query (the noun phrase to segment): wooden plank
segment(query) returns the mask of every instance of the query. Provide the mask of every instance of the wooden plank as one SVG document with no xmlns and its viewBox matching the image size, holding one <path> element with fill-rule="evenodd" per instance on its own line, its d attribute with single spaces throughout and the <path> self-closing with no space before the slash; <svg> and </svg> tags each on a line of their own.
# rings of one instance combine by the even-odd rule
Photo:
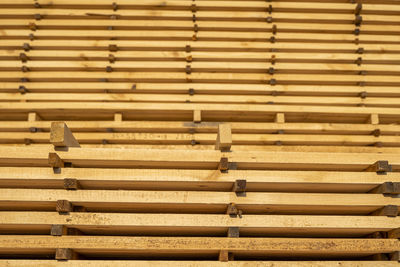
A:
<svg viewBox="0 0 400 267">
<path fill-rule="evenodd" d="M 337 237 L 363 237 L 377 231 L 387 232 L 397 228 L 400 218 L 391 218 L 383 216 L 313 216 L 291 215 L 246 215 L 241 218 L 234 218 L 224 215 L 192 214 L 152 214 L 98 213 L 71 213 L 62 217 L 56 212 L 3 212 L 0 221 L 0 228 L 3 234 L 18 233 L 38 233 L 44 234 L 49 232 L 49 227 L 55 224 L 64 226 L 82 231 L 87 235 L 127 234 L 132 235 L 168 235 L 172 234 L 177 235 L 219 236 L 225 233 L 229 227 L 240 227 L 241 237 L 256 236 Z"/>
<path fill-rule="evenodd" d="M 209 122 L 205 123 L 197 124 L 189 122 L 169 121 L 125 121 L 121 122 L 105 121 L 65 121 L 74 132 L 107 132 L 107 129 L 113 129 L 114 132 L 123 132 L 127 133 L 131 132 L 180 133 L 189 133 L 194 130 L 197 133 L 217 133 L 218 123 Z M 338 124 L 316 123 L 287 123 L 283 124 L 275 123 L 259 123 L 253 122 L 251 123 L 231 123 L 233 133 L 250 133 L 267 134 L 278 133 L 279 130 L 284 130 L 285 133 L 292 134 L 319 134 L 324 133 L 332 135 L 370 135 L 377 127 L 373 125 L 365 124 Z M 37 131 L 49 132 L 50 128 L 51 122 L 45 121 L 28 122 L 20 121 L 10 121 L 4 122 L 0 121 L 0 132 L 30 132 L 31 127 L 35 127 Z M 400 126 L 394 125 L 386 125 L 380 124 L 379 128 L 381 132 L 381 136 L 392 135 L 397 135 L 400 131 Z"/>
<path fill-rule="evenodd" d="M 339 265 L 345 267 L 351 267 L 355 266 L 360 267 L 372 267 L 376 266 L 376 262 L 372 261 L 252 261 L 248 262 L 244 261 L 223 262 L 209 261 L 119 261 L 115 260 L 103 261 L 99 260 L 93 261 L 87 260 L 81 261 L 77 260 L 59 263 L 51 260 L 34 260 L 36 261 L 28 260 L 0 260 L 0 264 L 5 264 L 10 267 L 31 267 L 39 265 L 50 267 L 66 266 L 69 267 L 95 267 L 93 266 L 105 267 L 110 265 L 118 267 L 131 266 L 148 266 L 157 267 L 166 266 L 169 264 L 172 266 L 187 267 L 195 265 L 200 267 L 215 266 L 221 266 L 245 267 L 249 266 L 264 267 L 287 267 L 295 265 L 302 267 L 334 267 Z M 398 263 L 391 261 L 379 261 L 380 266 L 387 267 L 398 266 Z"/>
<path fill-rule="evenodd" d="M 64 168 L 60 174 L 56 174 L 49 168 L 22 168 L 0 167 L 0 188 L 63 188 L 64 179 L 73 177 L 77 179 L 82 187 L 86 189 L 162 190 L 168 190 L 175 191 L 179 190 L 212 191 L 231 191 L 234 181 L 245 177 L 247 182 L 246 190 L 250 192 L 310 192 L 367 193 L 386 181 L 400 182 L 400 177 L 398 173 L 390 172 L 384 176 L 378 176 L 372 172 L 366 172 L 361 175 L 357 172 L 298 171 L 254 171 L 232 170 L 227 173 L 216 172 L 215 170 L 163 170 L 141 169 L 116 169 Z"/>
<path fill-rule="evenodd" d="M 119 237 L 89 236 L 85 237 L 75 236 L 50 237 L 48 236 L 3 236 L 0 238 L 1 242 L 0 252 L 7 253 L 12 249 L 16 252 L 27 249 L 31 252 L 41 253 L 46 252 L 52 249 L 67 246 L 79 252 L 94 255 L 110 255 L 110 253 L 116 255 L 134 255 L 135 252 L 143 254 L 156 253 L 154 250 L 169 252 L 173 254 L 185 253 L 194 253 L 197 251 L 212 253 L 216 250 L 222 249 L 235 252 L 235 255 L 258 255 L 267 253 L 272 256 L 283 256 L 290 252 L 294 256 L 317 255 L 321 257 L 329 255 L 342 256 L 356 255 L 363 256 L 379 253 L 386 253 L 395 251 L 399 249 L 399 244 L 398 240 L 389 240 L 369 239 L 365 240 L 353 239 L 294 239 L 276 238 L 272 239 L 266 238 L 242 238 L 238 239 L 224 238 L 196 238 L 192 237 L 188 238 L 182 237 Z"/>
<path fill-rule="evenodd" d="M 380 147 L 400 147 L 400 137 L 396 136 L 385 136 L 363 135 L 330 135 L 326 134 L 322 135 L 312 134 L 274 134 L 235 134 L 227 136 L 224 151 L 228 151 L 232 144 L 236 149 L 240 146 L 246 146 L 244 145 L 255 146 L 272 145 L 279 141 L 281 145 L 299 145 L 334 146 L 375 146 L 378 142 Z M 189 134 L 191 133 L 117 133 L 113 132 L 105 133 L 98 133 L 76 133 L 75 136 L 80 144 L 100 144 L 106 139 L 108 144 L 130 144 L 179 145 L 187 145 L 192 144 L 192 140 L 196 140 L 196 145 L 213 145 L 218 135 L 213 134 L 201 133 Z M 21 144 L 25 143 L 25 139 L 29 139 L 31 144 L 47 144 L 52 143 L 49 139 L 48 133 L 43 132 L 0 132 L 0 144 Z M 216 149 L 220 149 L 219 145 Z"/>
<path fill-rule="evenodd" d="M 195 265 L 200 267 L 213 266 L 236 266 L 241 267 L 250 266 L 262 267 L 260 266 L 273 267 L 287 267 L 295 265 L 302 267 L 324 267 L 322 266 L 333 267 L 339 265 L 345 267 L 355 266 L 360 267 L 372 267 L 376 266 L 376 261 L 252 261 L 248 262 L 244 261 L 223 262 L 209 261 L 118 261 L 114 260 L 104 261 L 99 260 L 95 261 L 83 261 L 75 260 L 75 261 L 62 262 L 62 266 L 73 267 L 92 267 L 94 266 L 105 267 L 110 265 L 118 267 L 131 266 L 153 266 L 151 267 L 165 266 L 170 263 L 172 266 L 187 267 Z M 39 264 L 48 267 L 52 267 L 61 266 L 59 262 L 48 260 L 34 260 L 36 261 L 28 260 L 0 260 L 1 265 L 3 263 L 10 267 L 31 267 L 36 266 Z M 391 261 L 384 261 L 379 262 L 380 266 L 387 267 L 398 266 L 398 263 Z"/>
<path fill-rule="evenodd" d="M 387 198 L 379 194 L 336 194 L 296 193 L 259 193 L 247 192 L 245 197 L 236 196 L 235 192 L 206 192 L 184 191 L 175 192 L 161 191 L 145 191 L 81 190 L 73 191 L 50 189 L 0 189 L 0 210 L 26 210 L 44 211 L 55 210 L 56 203 L 67 200 L 71 205 L 84 207 L 86 211 L 97 212 L 147 212 L 158 213 L 162 212 L 173 213 L 214 213 L 225 214 L 227 206 L 234 202 L 238 209 L 242 210 L 244 215 L 249 214 L 302 214 L 361 215 L 366 215 L 374 212 L 386 206 L 400 206 L 400 201 L 395 198 Z M 68 212 L 67 209 L 60 209 L 60 212 Z M 68 211 L 73 212 L 72 208 Z M 382 216 L 385 214 L 376 214 Z"/>
<path fill-rule="evenodd" d="M 69 162 L 77 167 L 104 167 L 163 168 L 206 169 L 217 169 L 221 157 L 227 157 L 230 162 L 236 162 L 238 169 L 280 169 L 284 168 L 292 170 L 324 170 L 363 171 L 378 160 L 385 160 L 390 162 L 394 171 L 398 171 L 400 168 L 399 158 L 392 154 L 372 154 L 374 153 L 360 155 L 356 153 L 306 153 L 264 152 L 260 151 L 254 152 L 244 151 L 224 153 L 210 150 L 196 151 L 175 150 L 171 151 L 161 149 L 145 150 L 86 148 L 70 148 L 69 151 L 57 151 L 58 156 L 65 162 Z M 21 148 L 9 146 L 2 146 L 0 149 L 0 164 L 4 166 L 48 166 L 48 162 L 49 148 Z"/>
</svg>

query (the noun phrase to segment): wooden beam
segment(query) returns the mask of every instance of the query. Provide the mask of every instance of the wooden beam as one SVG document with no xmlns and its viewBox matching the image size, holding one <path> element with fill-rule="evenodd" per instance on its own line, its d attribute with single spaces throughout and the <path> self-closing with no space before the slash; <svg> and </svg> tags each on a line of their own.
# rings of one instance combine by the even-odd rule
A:
<svg viewBox="0 0 400 267">
<path fill-rule="evenodd" d="M 65 123 L 66 122 L 52 122 L 51 126 L 50 137 L 50 143 L 51 143 L 56 147 L 80 147 L 79 142 L 77 141 L 68 127 Z"/>
</svg>

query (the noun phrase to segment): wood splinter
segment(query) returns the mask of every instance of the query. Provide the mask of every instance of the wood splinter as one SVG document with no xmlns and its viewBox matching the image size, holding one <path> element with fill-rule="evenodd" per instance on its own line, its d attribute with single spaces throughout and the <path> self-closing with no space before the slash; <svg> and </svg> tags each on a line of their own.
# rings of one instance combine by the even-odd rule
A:
<svg viewBox="0 0 400 267">
<path fill-rule="evenodd" d="M 232 144 L 232 136 L 231 125 L 229 124 L 219 124 L 218 128 L 218 132 L 215 147 L 215 149 L 223 152 L 227 152 L 231 150 L 230 149 Z"/>
<path fill-rule="evenodd" d="M 55 255 L 55 259 L 58 261 L 62 261 L 75 260 L 79 259 L 79 255 L 76 252 L 69 248 L 57 248 L 56 251 Z"/>
<path fill-rule="evenodd" d="M 77 141 L 68 127 L 65 123 L 66 122 L 52 122 L 51 124 L 50 141 L 54 146 L 55 148 L 76 147 L 80 147 L 80 145 L 78 141 Z"/>
</svg>

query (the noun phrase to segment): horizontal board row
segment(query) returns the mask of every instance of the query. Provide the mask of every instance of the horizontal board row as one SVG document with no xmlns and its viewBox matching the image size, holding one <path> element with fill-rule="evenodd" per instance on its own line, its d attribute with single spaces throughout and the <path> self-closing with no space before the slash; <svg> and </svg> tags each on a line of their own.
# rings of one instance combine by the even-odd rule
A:
<svg viewBox="0 0 400 267">
<path fill-rule="evenodd" d="M 400 118 L 400 109 L 396 108 L 348 107 L 308 106 L 286 105 L 265 105 L 243 104 L 223 104 L 177 103 L 136 103 L 133 105 L 129 103 L 101 103 L 79 102 L 56 102 L 40 103 L 0 102 L 1 120 L 26 120 L 29 112 L 36 112 L 38 116 L 45 120 L 61 120 L 65 119 L 72 120 L 104 120 L 113 119 L 115 113 L 121 113 L 126 120 L 138 119 L 143 120 L 147 119 L 173 121 L 182 120 L 193 121 L 193 110 L 201 110 L 202 121 L 246 121 L 271 122 L 275 120 L 277 113 L 284 113 L 286 122 L 329 122 L 352 123 L 366 123 L 371 121 L 371 114 L 376 114 L 379 118 L 379 122 L 383 124 L 398 123 Z"/>
<path fill-rule="evenodd" d="M 226 237 L 230 227 L 239 227 L 239 237 L 331 237 L 335 238 L 352 237 L 366 238 L 377 232 L 388 233 L 389 238 L 394 238 L 399 227 L 400 217 L 393 218 L 381 216 L 327 216 L 279 215 L 245 215 L 240 218 L 226 215 L 194 214 L 150 214 L 106 213 L 72 212 L 67 215 L 60 215 L 55 212 L 9 212 L 1 211 L 0 230 L 2 234 L 31 234 L 50 235 L 52 225 L 62 225 L 70 229 L 76 229 L 80 235 L 105 235 L 188 236 L 203 236 Z"/>
</svg>

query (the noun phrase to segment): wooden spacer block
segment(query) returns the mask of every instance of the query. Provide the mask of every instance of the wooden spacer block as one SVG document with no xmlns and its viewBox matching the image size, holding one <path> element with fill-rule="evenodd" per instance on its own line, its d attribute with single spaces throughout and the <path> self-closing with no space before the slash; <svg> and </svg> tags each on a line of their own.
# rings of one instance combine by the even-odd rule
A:
<svg viewBox="0 0 400 267">
<path fill-rule="evenodd" d="M 194 110 L 193 113 L 193 122 L 196 123 L 201 123 L 201 110 Z"/>
<path fill-rule="evenodd" d="M 234 192 L 239 196 L 246 196 L 246 189 L 247 181 L 243 179 L 241 180 L 236 180 L 234 183 L 232 190 Z"/>
<path fill-rule="evenodd" d="M 238 238 L 240 234 L 240 231 L 239 227 L 230 227 L 228 228 L 227 237 L 234 238 Z"/>
<path fill-rule="evenodd" d="M 390 163 L 387 161 L 377 161 L 366 169 L 365 171 L 371 172 L 375 172 L 379 174 L 385 174 L 392 171 L 392 166 L 388 164 Z"/>
<path fill-rule="evenodd" d="M 68 213 L 73 211 L 73 207 L 72 203 L 71 203 L 67 200 L 57 200 L 56 205 L 56 211 L 60 214 L 68 214 Z"/>
<path fill-rule="evenodd" d="M 390 261 L 396 261 L 400 262 L 400 251 L 396 251 L 390 254 Z"/>
<path fill-rule="evenodd" d="M 381 254 L 376 254 L 372 256 L 372 260 L 375 261 L 387 261 L 388 259 L 388 258 L 385 254 L 379 253 Z"/>
<path fill-rule="evenodd" d="M 59 157 L 57 153 L 51 152 L 50 152 L 48 156 L 48 161 L 49 165 L 53 167 L 54 168 L 60 168 L 64 167 L 64 161 Z"/>
<path fill-rule="evenodd" d="M 400 228 L 398 228 L 387 232 L 387 238 L 392 239 L 400 239 Z"/>
<path fill-rule="evenodd" d="M 285 123 L 285 114 L 283 113 L 277 113 L 275 117 L 275 122 L 278 123 Z"/>
<path fill-rule="evenodd" d="M 56 147 L 80 147 L 79 143 L 75 138 L 70 130 L 64 122 L 52 122 L 51 127 L 50 138 L 50 142 Z"/>
<path fill-rule="evenodd" d="M 56 250 L 55 259 L 59 261 L 77 260 L 79 258 L 77 253 L 72 250 L 73 249 L 65 248 L 57 248 Z"/>
<path fill-rule="evenodd" d="M 372 213 L 371 214 L 371 215 L 376 216 L 384 216 L 393 217 L 397 217 L 399 212 L 398 211 L 399 209 L 397 205 L 388 205 Z"/>
<path fill-rule="evenodd" d="M 379 232 L 379 231 L 368 235 L 367 238 L 371 238 L 378 239 L 386 238 L 386 232 Z"/>
<path fill-rule="evenodd" d="M 233 261 L 234 260 L 234 256 L 233 253 L 229 252 L 226 250 L 221 250 L 219 254 L 219 260 L 220 262 L 224 262 Z"/>
<path fill-rule="evenodd" d="M 391 195 L 396 195 L 400 194 L 400 182 L 385 182 L 382 184 L 370 191 L 370 193 L 386 194 Z"/>
<path fill-rule="evenodd" d="M 122 120 L 122 113 L 115 113 L 114 116 L 114 121 L 119 122 L 123 121 Z"/>
<path fill-rule="evenodd" d="M 379 115 L 377 114 L 372 114 L 369 116 L 368 123 L 375 125 L 379 124 Z"/>
<path fill-rule="evenodd" d="M 74 178 L 64 178 L 63 184 L 64 188 L 64 189 L 69 190 L 76 190 L 80 188 L 80 186 L 78 180 Z"/>
<path fill-rule="evenodd" d="M 217 150 L 225 151 L 230 151 L 230 150 L 232 143 L 232 138 L 231 125 L 229 124 L 219 124 L 218 128 L 218 132 L 216 141 L 215 148 Z"/>
<path fill-rule="evenodd" d="M 74 228 L 70 228 L 65 225 L 52 225 L 51 228 L 51 233 L 49 233 L 53 236 L 57 236 L 74 235 L 82 235 L 83 233 L 78 229 Z"/>
<path fill-rule="evenodd" d="M 58 236 L 67 235 L 68 231 L 68 228 L 64 225 L 52 225 L 51 228 L 50 234 L 53 236 Z"/>
<path fill-rule="evenodd" d="M 40 121 L 41 119 L 37 113 L 35 112 L 29 112 L 28 115 L 28 120 L 29 122 Z"/>
<path fill-rule="evenodd" d="M 224 171 L 228 171 L 229 169 L 229 165 L 228 158 L 224 157 L 221 157 L 218 168 L 221 172 Z"/>
<path fill-rule="evenodd" d="M 236 205 L 235 203 L 230 203 L 227 208 L 226 214 L 227 214 L 231 217 L 233 218 L 239 216 L 240 219 L 242 216 L 242 210 L 239 210 Z"/>
</svg>

